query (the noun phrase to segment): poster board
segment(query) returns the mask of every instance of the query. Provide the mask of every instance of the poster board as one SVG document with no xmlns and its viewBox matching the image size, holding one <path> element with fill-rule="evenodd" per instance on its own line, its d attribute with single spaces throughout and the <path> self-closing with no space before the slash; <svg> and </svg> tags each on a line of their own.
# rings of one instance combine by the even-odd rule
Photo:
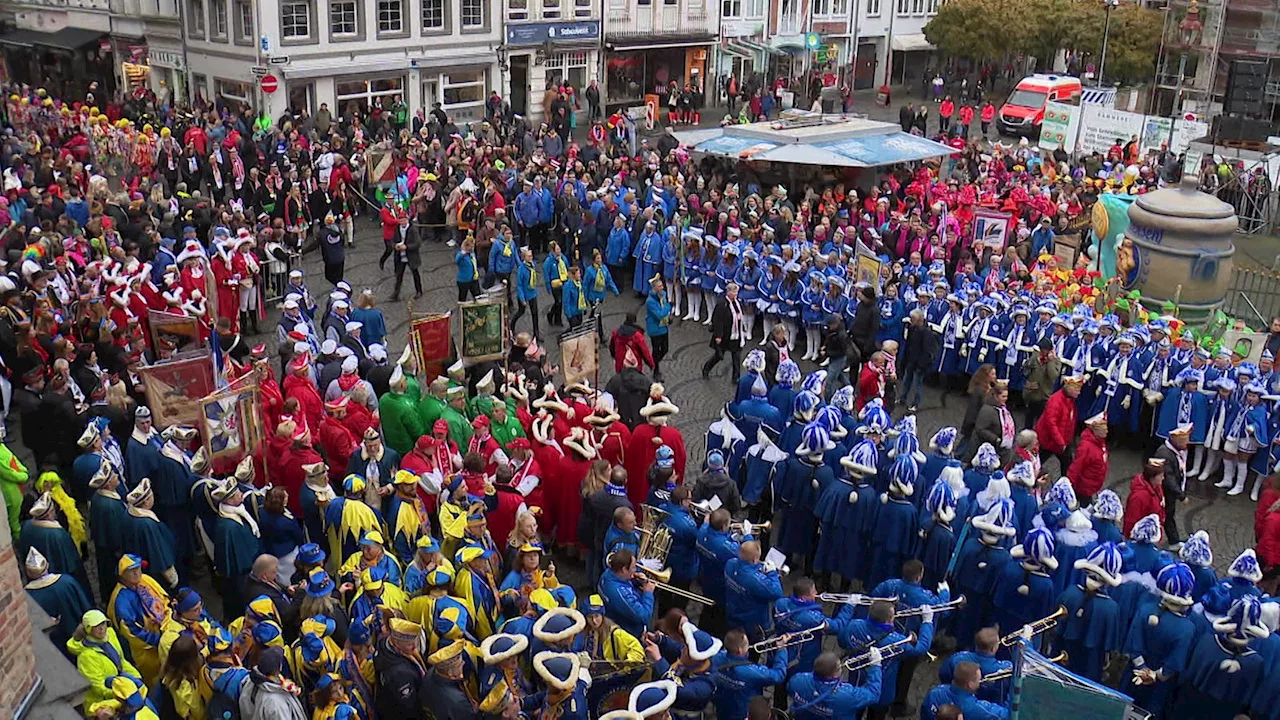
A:
<svg viewBox="0 0 1280 720">
<path fill-rule="evenodd" d="M 1004 250 L 1012 223 L 1012 217 L 1010 213 L 1002 212 L 985 208 L 980 208 L 975 211 L 973 248 L 977 249 L 979 245 L 1000 252 Z"/>
<path fill-rule="evenodd" d="M 459 357 L 466 363 L 470 363 L 501 359 L 505 356 L 507 331 L 505 301 L 501 299 L 459 303 L 459 337 L 458 341 Z"/>
<path fill-rule="evenodd" d="M 150 345 L 157 358 L 167 360 L 176 355 L 207 347 L 201 336 L 199 321 L 196 317 L 148 309 L 148 325 L 150 329 Z"/>
<path fill-rule="evenodd" d="M 152 409 L 154 425 L 162 429 L 175 425 L 200 427 L 201 409 L 201 400 L 214 392 L 216 388 L 211 355 L 205 353 L 198 356 L 175 359 L 150 366 L 140 367 L 137 372 L 144 385 L 144 391 L 148 406 Z"/>
<path fill-rule="evenodd" d="M 1123 144 L 1133 137 L 1140 138 L 1142 152 L 1159 149 L 1162 142 L 1170 142 L 1170 149 L 1176 153 L 1185 152 L 1192 141 L 1203 137 L 1209 133 L 1208 123 L 1180 118 L 1173 119 L 1118 110 L 1101 105 L 1088 104 L 1081 106 L 1080 129 L 1076 149 L 1079 154 L 1099 153 L 1105 155 L 1118 138 Z"/>
<path fill-rule="evenodd" d="M 1079 106 L 1057 102 L 1049 102 L 1046 106 L 1038 144 L 1041 149 L 1052 150 L 1063 148 L 1069 153 L 1075 147 L 1079 131 L 1081 111 Z"/>
<path fill-rule="evenodd" d="M 870 287 L 875 288 L 879 292 L 881 261 L 877 257 L 858 254 L 856 258 L 856 276 L 855 283 L 867 283 Z"/>
<path fill-rule="evenodd" d="M 199 402 L 201 429 L 206 451 L 211 459 L 236 458 L 254 454 L 264 441 L 264 432 L 261 426 L 260 394 L 257 384 L 222 392 L 204 398 Z"/>
<path fill-rule="evenodd" d="M 564 383 L 568 385 L 584 380 L 594 381 L 598 374 L 599 360 L 599 345 L 596 333 L 596 321 L 560 335 L 559 343 L 561 358 L 561 366 L 564 376 Z"/>
<path fill-rule="evenodd" d="M 1256 364 L 1260 361 L 1262 353 L 1266 347 L 1269 335 L 1261 332 L 1247 332 L 1242 330 L 1228 329 L 1222 333 L 1221 346 L 1233 350 L 1239 345 L 1243 345 L 1249 351 L 1244 355 L 1247 361 Z"/>
<path fill-rule="evenodd" d="M 428 365 L 442 363 L 450 356 L 450 313 L 428 315 L 410 320 L 409 339 L 418 368 L 424 368 Z"/>
</svg>

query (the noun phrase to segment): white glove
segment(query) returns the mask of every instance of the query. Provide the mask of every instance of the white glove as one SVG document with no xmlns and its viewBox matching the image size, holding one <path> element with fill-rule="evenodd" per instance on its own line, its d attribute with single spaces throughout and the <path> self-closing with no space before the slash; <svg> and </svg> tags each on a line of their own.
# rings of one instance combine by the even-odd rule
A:
<svg viewBox="0 0 1280 720">
<path fill-rule="evenodd" d="M 979 362 L 984 362 L 987 352 L 987 348 L 983 347 L 979 352 L 978 359 Z"/>
<path fill-rule="evenodd" d="M 851 491 L 849 495 L 848 502 L 851 504 L 856 504 L 858 500 L 858 495 L 856 491 Z"/>
<path fill-rule="evenodd" d="M 1127 395 L 1123 398 L 1122 403 L 1122 409 L 1129 409 L 1131 404 L 1131 396 Z"/>
<path fill-rule="evenodd" d="M 862 594 L 851 594 L 847 600 L 845 604 L 853 605 L 857 605 L 861 603 L 863 598 Z"/>
<path fill-rule="evenodd" d="M 753 525 L 747 520 L 742 521 L 742 533 L 744 537 L 753 535 Z"/>
<path fill-rule="evenodd" d="M 962 345 L 959 351 L 959 355 L 962 357 L 967 357 L 969 353 L 968 345 Z"/>
<path fill-rule="evenodd" d="M 940 581 L 937 586 L 937 594 L 941 595 L 944 593 L 949 593 L 950 588 L 948 583 L 945 581 Z"/>
<path fill-rule="evenodd" d="M 880 666 L 883 660 L 883 655 L 880 649 L 875 646 L 871 646 L 868 651 L 868 656 L 870 661 L 873 666 Z"/>
<path fill-rule="evenodd" d="M 923 624 L 931 624 L 934 620 L 935 612 L 932 605 L 926 605 L 921 607 L 921 619 Z"/>
</svg>

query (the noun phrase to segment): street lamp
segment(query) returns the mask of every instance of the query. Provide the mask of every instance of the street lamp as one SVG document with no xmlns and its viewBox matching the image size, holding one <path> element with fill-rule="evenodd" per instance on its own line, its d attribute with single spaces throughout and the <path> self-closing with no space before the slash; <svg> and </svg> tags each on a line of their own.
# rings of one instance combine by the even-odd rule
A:
<svg viewBox="0 0 1280 720">
<path fill-rule="evenodd" d="M 1106 57 L 1108 44 L 1110 19 L 1112 10 L 1119 5 L 1119 0 L 1103 0 L 1106 10 L 1104 26 L 1104 34 L 1098 73 L 1098 86 L 1102 88 L 1104 75 Z"/>
</svg>

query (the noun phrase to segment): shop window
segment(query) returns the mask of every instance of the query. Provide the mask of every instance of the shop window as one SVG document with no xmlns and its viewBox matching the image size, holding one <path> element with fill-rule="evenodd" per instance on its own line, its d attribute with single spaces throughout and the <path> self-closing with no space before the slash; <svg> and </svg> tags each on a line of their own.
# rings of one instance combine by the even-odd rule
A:
<svg viewBox="0 0 1280 720">
<path fill-rule="evenodd" d="M 253 5 L 247 0 L 236 0 L 235 5 L 235 33 L 237 42 L 252 42 L 254 31 L 254 21 L 255 17 Z"/>
<path fill-rule="evenodd" d="M 593 0 L 574 0 L 574 11 L 575 17 L 582 18 L 592 17 L 594 13 L 594 9 L 595 5 Z"/>
<path fill-rule="evenodd" d="M 213 35 L 215 38 L 226 39 L 228 32 L 228 19 L 227 0 L 212 0 L 213 18 Z"/>
<path fill-rule="evenodd" d="M 215 92 L 217 97 L 233 103 L 237 102 L 247 106 L 253 93 L 252 86 L 248 83 L 244 82 L 220 79 L 215 79 Z"/>
<path fill-rule="evenodd" d="M 404 0 L 378 0 L 377 4 L 378 20 L 378 33 L 382 35 L 403 33 L 404 29 Z"/>
<path fill-rule="evenodd" d="M 507 18 L 510 20 L 525 20 L 529 19 L 529 13 L 528 0 L 507 0 Z"/>
<path fill-rule="evenodd" d="M 357 3 L 353 0 L 331 0 L 330 7 L 330 32 L 333 37 L 344 37 L 348 38 L 356 36 L 358 32 L 358 14 Z"/>
<path fill-rule="evenodd" d="M 297 41 L 310 39 L 313 37 L 311 3 L 307 1 L 292 0 L 281 3 L 281 34 L 283 39 Z"/>
<path fill-rule="evenodd" d="M 561 17 L 561 0 L 542 0 L 542 18 L 547 19 L 557 19 Z"/>
<path fill-rule="evenodd" d="M 463 120 L 480 117 L 483 113 L 486 89 L 486 74 L 484 70 L 457 72 L 441 76 L 442 100 L 442 107 L 451 118 Z"/>
<path fill-rule="evenodd" d="M 444 0 L 422 0 L 422 26 L 423 32 L 437 32 L 446 29 L 445 18 L 445 4 Z"/>
<path fill-rule="evenodd" d="M 576 94 L 580 94 L 589 81 L 588 76 L 589 69 L 587 52 L 566 52 L 553 54 L 548 57 L 545 65 L 548 85 L 559 85 L 567 81 L 574 89 Z"/>
<path fill-rule="evenodd" d="M 395 77 L 341 82 L 335 82 L 335 94 L 338 108 L 344 113 L 350 110 L 367 112 L 374 106 L 390 108 L 397 96 L 403 97 L 404 81 L 403 75 Z"/>
<path fill-rule="evenodd" d="M 881 0 L 867 0 L 867 9 L 866 13 L 868 17 L 879 17 L 881 13 Z"/>
<path fill-rule="evenodd" d="M 191 34 L 203 39 L 205 35 L 206 20 L 205 15 L 206 10 L 203 0 L 188 0 L 187 10 L 188 14 L 188 27 Z"/>
<path fill-rule="evenodd" d="M 461 0 L 461 25 L 464 30 L 483 28 L 487 25 L 486 10 L 487 3 L 486 0 Z"/>
</svg>

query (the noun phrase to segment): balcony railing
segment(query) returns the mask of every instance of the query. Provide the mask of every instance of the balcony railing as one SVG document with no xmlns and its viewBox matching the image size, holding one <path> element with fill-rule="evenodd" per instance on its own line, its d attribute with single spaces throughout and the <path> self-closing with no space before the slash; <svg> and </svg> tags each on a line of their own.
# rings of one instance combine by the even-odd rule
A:
<svg viewBox="0 0 1280 720">
<path fill-rule="evenodd" d="M 670 36 L 691 37 L 702 37 L 715 35 L 719 32 L 718 21 L 706 3 L 715 0 L 694 0 L 668 4 L 663 0 L 655 0 L 649 5 L 632 5 L 626 8 L 610 7 L 606 15 L 605 26 L 606 35 L 613 37 Z"/>
</svg>

